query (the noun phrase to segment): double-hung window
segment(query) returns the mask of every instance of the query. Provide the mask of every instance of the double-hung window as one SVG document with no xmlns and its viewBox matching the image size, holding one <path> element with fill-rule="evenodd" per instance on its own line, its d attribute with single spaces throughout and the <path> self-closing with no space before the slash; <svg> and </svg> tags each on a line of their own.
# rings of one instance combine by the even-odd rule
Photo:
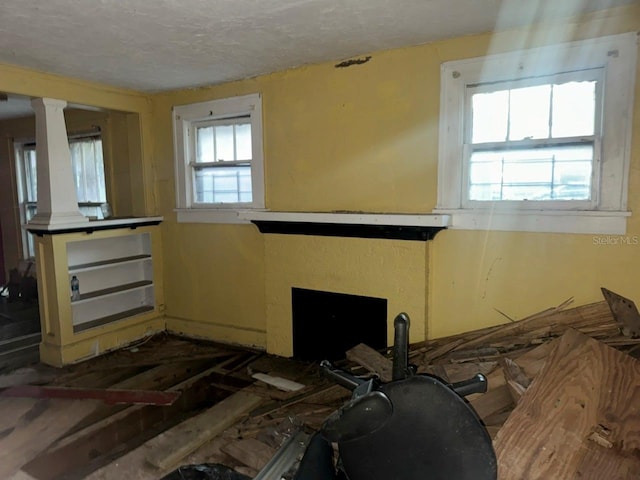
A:
<svg viewBox="0 0 640 480">
<path fill-rule="evenodd" d="M 90 134 L 74 135 L 69 137 L 69 147 L 79 210 L 85 215 L 91 217 L 102 218 L 101 205 L 106 202 L 106 187 L 101 134 Z M 26 224 L 37 212 L 37 171 L 36 146 L 34 142 L 17 142 L 15 146 L 15 154 L 17 161 L 17 166 L 21 219 Z M 25 257 L 34 257 L 34 251 L 32 236 L 25 231 L 23 241 Z"/>
<path fill-rule="evenodd" d="M 452 214 L 454 228 L 592 233 L 623 233 L 626 226 L 626 196 L 636 51 L 635 34 L 624 34 L 568 44 L 447 63 L 442 67 L 442 78 L 438 205 L 437 212 Z"/>
<path fill-rule="evenodd" d="M 235 118 L 231 118 L 193 123 L 193 131 L 196 147 L 196 153 L 189 165 L 193 170 L 195 182 L 194 201 L 201 204 L 230 204 L 250 203 L 252 199 L 251 166 L 252 155 L 251 146 L 251 125 L 249 115 Z"/>
<path fill-rule="evenodd" d="M 174 107 L 174 132 L 176 171 L 176 183 L 178 220 L 182 222 L 209 222 L 232 223 L 239 222 L 237 214 L 239 209 L 264 208 L 264 194 L 261 97 L 257 94 L 248 95 Z"/>
</svg>

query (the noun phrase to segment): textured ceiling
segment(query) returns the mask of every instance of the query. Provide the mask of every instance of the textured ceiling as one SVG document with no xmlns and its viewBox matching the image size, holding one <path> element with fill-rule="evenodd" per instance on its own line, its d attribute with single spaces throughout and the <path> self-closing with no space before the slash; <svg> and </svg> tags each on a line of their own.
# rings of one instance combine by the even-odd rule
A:
<svg viewBox="0 0 640 480">
<path fill-rule="evenodd" d="M 639 1 L 633 0 L 272 0 L 0 0 L 0 62 L 148 92 L 214 84 L 281 70 L 296 66 L 346 58 L 374 51 L 423 43 L 445 38 L 511 27 Z"/>
</svg>

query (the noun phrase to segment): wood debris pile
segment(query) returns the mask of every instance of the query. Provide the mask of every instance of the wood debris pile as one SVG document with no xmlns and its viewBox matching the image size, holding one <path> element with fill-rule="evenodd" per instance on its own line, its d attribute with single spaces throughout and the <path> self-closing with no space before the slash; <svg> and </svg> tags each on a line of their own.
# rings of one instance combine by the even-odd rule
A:
<svg viewBox="0 0 640 480">
<path fill-rule="evenodd" d="M 570 309 L 565 304 L 508 324 L 465 333 L 412 346 L 409 359 L 421 372 L 432 374 L 452 383 L 468 379 L 477 373 L 484 373 L 488 380 L 488 392 L 467 397 L 494 440 L 501 479 L 550 478 L 640 478 L 640 408 L 635 404 L 640 395 L 640 363 L 633 356 L 640 354 L 640 339 L 622 335 L 633 330 L 628 317 L 614 317 L 608 303 L 600 302 Z M 383 378 L 387 375 L 391 364 L 388 358 L 362 345 L 348 353 L 348 357 Z"/>
<path fill-rule="evenodd" d="M 489 389 L 487 393 L 470 397 L 470 402 L 494 436 L 509 415 L 526 389 L 545 363 L 554 346 L 552 341 L 572 329 L 612 347 L 631 353 L 635 352 L 640 340 L 624 336 L 621 332 L 621 325 L 615 320 L 607 303 L 603 301 L 566 310 L 569 300 L 559 306 L 511 323 L 470 332 L 433 341 L 421 346 L 414 346 L 410 354 L 410 361 L 419 366 L 418 371 L 434 374 L 450 382 L 455 382 L 469 378 L 475 373 L 482 373 L 487 376 Z"/>
</svg>

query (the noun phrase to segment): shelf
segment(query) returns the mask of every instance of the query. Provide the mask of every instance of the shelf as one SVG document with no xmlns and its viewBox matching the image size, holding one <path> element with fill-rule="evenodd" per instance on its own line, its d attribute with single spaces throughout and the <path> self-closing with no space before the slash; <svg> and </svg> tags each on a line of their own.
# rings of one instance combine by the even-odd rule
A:
<svg viewBox="0 0 640 480">
<path fill-rule="evenodd" d="M 286 234 L 343 237 L 427 241 L 433 239 L 438 232 L 448 227 L 450 223 L 449 215 L 425 214 L 394 214 L 354 212 L 283 212 L 261 211 L 241 211 L 238 216 L 245 220 L 249 220 L 256 225 L 261 233 L 272 234 Z"/>
<path fill-rule="evenodd" d="M 122 264 L 139 261 L 142 260 L 151 259 L 151 255 L 147 254 L 139 254 L 141 255 L 136 255 L 125 257 L 106 260 L 88 263 L 73 266 L 69 266 L 69 272 L 78 272 L 91 270 Z"/>
<path fill-rule="evenodd" d="M 121 312 L 76 325 L 73 328 L 73 332 L 76 333 L 107 324 L 119 320 L 127 318 L 144 313 L 150 312 L 154 310 L 154 306 L 142 306 Z"/>
<path fill-rule="evenodd" d="M 136 289 L 148 287 L 153 285 L 153 282 L 149 280 L 142 280 L 144 281 L 139 281 L 98 290 L 83 294 L 81 294 L 79 300 L 71 301 L 72 305 L 76 305 L 99 297 L 103 297 L 120 293 Z"/>
<path fill-rule="evenodd" d="M 27 231 L 36 235 L 52 235 L 79 232 L 91 233 L 97 231 L 125 228 L 135 229 L 144 226 L 157 225 L 162 222 L 163 217 L 125 217 L 121 218 L 112 218 L 104 220 L 86 221 L 76 223 L 56 224 L 52 225 L 46 224 L 41 225 L 39 224 L 28 223 L 24 226 Z"/>
</svg>

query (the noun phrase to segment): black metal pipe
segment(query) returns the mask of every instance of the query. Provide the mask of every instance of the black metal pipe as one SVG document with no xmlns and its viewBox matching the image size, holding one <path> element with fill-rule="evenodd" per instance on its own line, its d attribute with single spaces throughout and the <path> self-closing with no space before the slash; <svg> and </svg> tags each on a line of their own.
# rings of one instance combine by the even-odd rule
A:
<svg viewBox="0 0 640 480">
<path fill-rule="evenodd" d="M 350 390 L 355 390 L 360 385 L 367 382 L 366 380 L 360 379 L 348 373 L 338 369 L 335 369 L 329 361 L 323 360 L 320 364 L 320 371 L 323 376 Z"/>
<path fill-rule="evenodd" d="M 394 338 L 393 357 L 392 380 L 402 380 L 408 376 L 408 334 L 410 323 L 409 316 L 403 312 L 396 316 L 394 323 Z"/>
</svg>

